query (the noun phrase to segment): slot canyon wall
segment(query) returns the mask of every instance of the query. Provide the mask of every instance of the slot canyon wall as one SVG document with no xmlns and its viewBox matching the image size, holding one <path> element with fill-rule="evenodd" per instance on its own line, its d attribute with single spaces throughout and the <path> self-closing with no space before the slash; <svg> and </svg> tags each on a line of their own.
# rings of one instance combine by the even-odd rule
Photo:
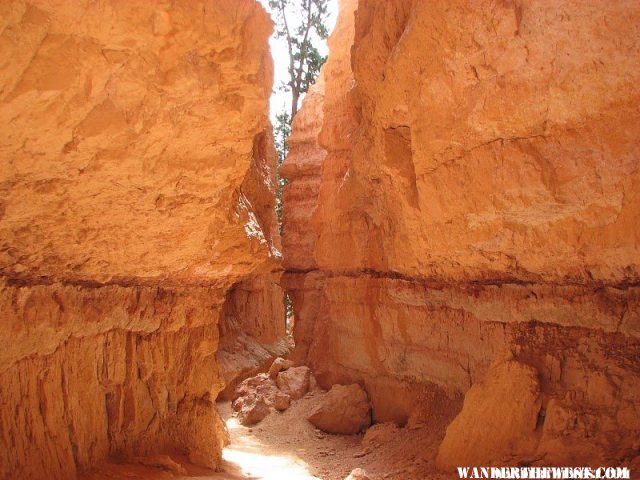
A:
<svg viewBox="0 0 640 480">
<path fill-rule="evenodd" d="M 3 345 L 0 356 L 0 478 L 75 478 L 78 473 L 112 457 L 131 457 L 161 453 L 186 454 L 193 462 L 215 468 L 226 435 L 214 405 L 227 371 L 220 372 L 216 355 L 220 329 L 228 352 L 233 353 L 233 312 L 247 312 L 259 297 L 267 314 L 282 315 L 282 293 L 277 285 L 281 246 L 274 216 L 274 155 L 267 115 L 272 83 L 272 62 L 267 41 L 273 27 L 267 13 L 254 0 L 104 1 L 99 2 L 12 0 L 0 3 L 0 247 L 0 339 Z M 273 343 L 285 328 L 271 325 L 272 317 L 252 317 L 247 313 L 241 328 L 258 342 Z"/>
<path fill-rule="evenodd" d="M 228 290 L 222 309 L 219 325 L 220 341 L 216 355 L 218 365 L 226 387 L 218 396 L 219 400 L 230 399 L 238 382 L 268 368 L 275 358 L 288 354 L 291 346 L 285 327 L 284 292 L 280 284 L 281 270 L 253 275 L 236 283 Z M 248 236 L 262 235 L 274 257 L 281 259 L 282 248 L 275 208 L 276 165 L 277 159 L 272 130 L 270 126 L 255 137 L 251 165 L 241 187 L 243 194 L 252 201 L 250 210 L 255 216 L 260 229 L 254 232 L 249 228 L 246 232 Z M 248 223 L 244 224 L 256 226 L 256 222 Z"/>
<path fill-rule="evenodd" d="M 322 386 L 355 381 L 364 385 L 373 402 L 375 420 L 404 422 L 421 409 L 428 415 L 434 398 L 447 397 L 461 412 L 448 429 L 438 457 L 440 467 L 497 463 L 577 464 L 624 463 L 638 454 L 640 426 L 640 137 L 640 5 L 633 1 L 411 1 L 342 0 L 338 26 L 329 41 L 330 53 L 321 82 L 310 92 L 294 122 L 289 155 L 282 171 L 289 181 L 285 191 L 284 283 L 293 300 L 295 315 L 296 361 L 310 365 Z"/>
</svg>

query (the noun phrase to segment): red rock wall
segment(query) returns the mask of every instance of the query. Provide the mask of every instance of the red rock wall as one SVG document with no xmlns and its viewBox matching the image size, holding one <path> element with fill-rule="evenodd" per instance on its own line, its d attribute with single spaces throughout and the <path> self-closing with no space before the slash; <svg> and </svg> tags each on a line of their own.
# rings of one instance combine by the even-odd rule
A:
<svg viewBox="0 0 640 480">
<path fill-rule="evenodd" d="M 287 157 L 280 169 L 280 173 L 288 182 L 283 191 L 283 204 L 287 207 L 284 211 L 287 234 L 283 239 L 284 266 L 288 269 L 304 271 L 317 268 L 314 255 L 315 245 L 317 237 L 315 229 L 311 228 L 312 218 L 318 204 L 321 170 L 327 153 L 318 143 L 318 136 L 323 124 L 323 108 L 325 96 L 324 69 L 322 69 L 316 83 L 309 90 L 304 99 L 301 109 L 294 119 L 292 126 L 292 132 L 287 141 L 289 149 Z"/>
<path fill-rule="evenodd" d="M 90 287 L 60 283 L 30 286 L 10 285 L 3 281 L 2 290 L 3 320 L 2 337 L 11 347 L 3 351 L 0 378 L 0 420 L 3 451 L 0 478 L 75 478 L 76 471 L 96 465 L 112 455 L 128 457 L 163 452 L 189 454 L 196 463 L 216 465 L 225 433 L 214 406 L 216 394 L 223 386 L 215 359 L 218 340 L 217 323 L 223 291 L 214 287 L 174 288 L 108 285 Z"/>
<path fill-rule="evenodd" d="M 639 149 L 640 125 L 637 57 L 640 41 L 636 26 L 640 11 L 636 2 L 438 2 L 345 0 L 326 68 L 323 125 L 317 141 L 326 151 L 314 217 L 308 225 L 316 239 L 309 273 L 291 269 L 285 281 L 295 301 L 297 354 L 312 367 L 322 385 L 356 380 L 364 383 L 372 397 L 376 419 L 405 421 L 429 389 L 441 389 L 456 399 L 484 376 L 493 360 L 509 352 L 538 371 L 543 396 L 537 441 L 530 452 L 554 462 L 619 461 L 631 454 L 640 426 L 639 393 L 640 257 Z"/>
<path fill-rule="evenodd" d="M 301 362 L 306 361 L 306 349 L 313 341 L 314 314 L 319 310 L 313 299 L 317 296 L 319 288 L 310 272 L 317 270 L 317 265 L 314 254 L 317 237 L 317 230 L 311 226 L 319 203 L 318 199 L 322 169 L 326 159 L 326 152 L 317 142 L 323 123 L 323 108 L 325 100 L 325 84 L 324 79 L 326 68 L 322 68 L 315 85 L 310 88 L 292 124 L 292 133 L 288 140 L 289 152 L 285 161 L 280 169 L 280 174 L 288 180 L 283 192 L 284 217 L 283 221 L 286 231 L 283 240 L 284 265 L 288 272 L 282 279 L 292 301 L 296 305 L 295 314 L 305 319 L 294 328 L 298 346 L 291 354 L 292 359 Z"/>
<path fill-rule="evenodd" d="M 216 467 L 225 436 L 214 403 L 224 384 L 216 360 L 221 312 L 230 287 L 262 274 L 269 282 L 279 267 L 280 245 L 273 215 L 273 156 L 267 114 L 273 71 L 267 43 L 272 24 L 263 9 L 253 0 L 96 2 L 11 0 L 0 5 L 0 123 L 0 303 L 2 308 L 0 370 L 0 478 L 68 478 L 108 458 L 163 453 L 185 453 L 196 463 Z"/>
<path fill-rule="evenodd" d="M 227 292 L 219 324 L 220 338 L 217 361 L 226 386 L 217 399 L 230 399 L 238 382 L 268 368 L 273 360 L 288 353 L 290 346 L 289 338 L 286 334 L 284 307 L 284 292 L 280 284 L 280 271 L 250 276 L 234 284 Z M 241 216 L 246 226 L 259 219 L 259 225 L 262 235 L 256 238 L 248 228 L 247 235 L 255 239 L 270 251 L 274 258 L 281 259 L 281 242 L 275 209 L 275 187 L 277 181 L 275 167 L 277 155 L 273 141 L 272 130 L 268 128 L 254 139 L 253 153 L 251 166 L 240 188 L 240 196 L 248 202 L 249 210 Z"/>
<path fill-rule="evenodd" d="M 267 370 L 275 358 L 287 356 L 290 349 L 290 340 L 286 333 L 284 303 L 284 292 L 280 284 L 281 272 L 257 276 L 238 283 L 229 290 L 222 310 L 219 328 L 220 332 L 220 342 L 216 356 L 221 374 L 225 383 L 225 389 L 219 394 L 218 399 L 231 399 L 237 384 L 246 378 Z"/>
</svg>

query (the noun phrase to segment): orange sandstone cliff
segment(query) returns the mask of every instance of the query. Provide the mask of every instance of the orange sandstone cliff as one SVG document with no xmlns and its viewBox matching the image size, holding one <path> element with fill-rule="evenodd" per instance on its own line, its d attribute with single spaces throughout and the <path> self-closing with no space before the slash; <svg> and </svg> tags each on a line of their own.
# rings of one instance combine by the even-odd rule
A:
<svg viewBox="0 0 640 480">
<path fill-rule="evenodd" d="M 216 467 L 225 434 L 213 402 L 224 385 L 216 358 L 220 321 L 232 322 L 226 312 L 246 309 L 247 297 L 239 291 L 258 292 L 277 314 L 283 297 L 274 283 L 281 251 L 273 210 L 273 145 L 267 115 L 273 70 L 267 42 L 272 22 L 254 0 L 148 2 L 143 0 L 90 2 L 8 0 L 0 5 L 0 304 L 2 309 L 0 367 L 0 478 L 74 478 L 77 473 L 111 457 L 127 457 L 161 453 L 184 453 L 195 463 Z M 272 342 L 285 331 L 261 322 L 248 329 L 259 341 Z"/>
<path fill-rule="evenodd" d="M 316 229 L 311 227 L 318 200 L 321 176 L 321 169 L 326 157 L 326 151 L 318 145 L 318 136 L 323 124 L 323 108 L 325 95 L 324 72 L 323 67 L 315 84 L 309 90 L 304 99 L 302 107 L 296 115 L 292 124 L 292 132 L 288 139 L 289 151 L 286 159 L 280 168 L 280 174 L 288 180 L 283 192 L 284 218 L 283 223 L 287 231 L 282 240 L 284 257 L 283 265 L 290 273 L 284 276 L 285 287 L 290 286 L 289 293 L 296 307 L 294 313 L 305 320 L 295 325 L 295 335 L 297 346 L 292 353 L 296 361 L 306 362 L 306 350 L 313 340 L 315 321 L 315 315 L 319 310 L 318 304 L 320 288 L 317 282 L 321 280 L 321 276 L 315 275 L 317 268 L 314 253 L 317 237 Z"/>
<path fill-rule="evenodd" d="M 309 363 L 323 386 L 356 381 L 365 386 L 372 400 L 375 420 L 404 422 L 418 410 L 430 411 L 429 397 L 448 396 L 461 412 L 448 428 L 437 458 L 440 468 L 497 463 L 578 464 L 623 463 L 637 452 L 640 423 L 640 73 L 640 7 L 637 2 L 509 1 L 344 1 L 324 71 L 324 98 L 316 91 L 308 96 L 294 123 L 290 155 L 285 164 L 286 186 L 284 250 L 287 288 L 295 306 L 296 361 Z"/>
</svg>

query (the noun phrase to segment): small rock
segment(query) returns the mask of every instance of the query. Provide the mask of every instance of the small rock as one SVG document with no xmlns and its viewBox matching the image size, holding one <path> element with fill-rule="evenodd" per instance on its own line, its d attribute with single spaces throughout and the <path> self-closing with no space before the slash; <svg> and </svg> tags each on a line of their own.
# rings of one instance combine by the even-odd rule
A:
<svg viewBox="0 0 640 480">
<path fill-rule="evenodd" d="M 346 480 L 370 480 L 365 470 L 361 468 L 354 468 L 350 473 L 345 479 Z"/>
<path fill-rule="evenodd" d="M 269 377 L 275 379 L 279 372 L 286 370 L 293 366 L 293 361 L 284 359 L 281 357 L 277 357 L 273 362 L 268 372 Z"/>
<path fill-rule="evenodd" d="M 283 392 L 279 392 L 275 394 L 273 404 L 277 411 L 283 411 L 289 408 L 291 401 L 291 397 L 287 394 Z"/>
<path fill-rule="evenodd" d="M 308 419 L 316 427 L 328 433 L 345 434 L 355 434 L 367 428 L 371 424 L 370 405 L 365 391 L 358 384 L 346 385 L 334 385 L 312 412 Z"/>
<path fill-rule="evenodd" d="M 297 400 L 303 397 L 309 389 L 309 385 L 311 372 L 309 368 L 305 366 L 293 367 L 285 371 L 278 373 L 276 382 L 279 389 L 290 396 L 292 400 Z"/>
</svg>

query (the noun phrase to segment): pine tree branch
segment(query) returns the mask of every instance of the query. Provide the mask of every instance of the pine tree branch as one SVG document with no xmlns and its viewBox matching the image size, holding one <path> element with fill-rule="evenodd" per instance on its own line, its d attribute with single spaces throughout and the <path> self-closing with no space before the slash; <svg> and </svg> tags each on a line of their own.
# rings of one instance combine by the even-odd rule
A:
<svg viewBox="0 0 640 480">
<path fill-rule="evenodd" d="M 285 9 L 284 2 L 280 1 L 279 0 L 278 4 L 282 17 L 285 30 L 285 34 L 287 42 L 289 58 L 290 63 L 289 67 L 290 81 L 290 87 L 293 88 L 294 86 L 294 76 L 295 68 L 293 48 L 292 41 L 292 36 L 289 28 L 286 14 Z"/>
</svg>

